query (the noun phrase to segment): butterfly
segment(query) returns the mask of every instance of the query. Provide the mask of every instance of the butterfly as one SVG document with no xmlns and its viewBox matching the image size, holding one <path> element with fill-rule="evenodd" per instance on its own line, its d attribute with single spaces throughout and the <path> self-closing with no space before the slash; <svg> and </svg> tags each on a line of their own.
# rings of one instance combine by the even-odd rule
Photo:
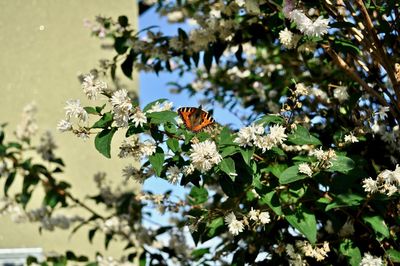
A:
<svg viewBox="0 0 400 266">
<path fill-rule="evenodd" d="M 180 116 L 182 119 L 187 129 L 193 132 L 197 132 L 210 125 L 214 123 L 215 121 L 208 112 L 205 111 L 201 109 L 201 106 L 197 107 L 199 108 L 193 107 L 183 107 L 178 109 L 177 111 Z"/>
</svg>

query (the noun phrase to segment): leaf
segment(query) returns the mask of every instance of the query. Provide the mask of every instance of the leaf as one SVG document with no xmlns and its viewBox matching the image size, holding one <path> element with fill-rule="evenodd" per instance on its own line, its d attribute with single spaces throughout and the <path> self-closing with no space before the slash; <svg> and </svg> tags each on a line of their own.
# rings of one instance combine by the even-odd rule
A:
<svg viewBox="0 0 400 266">
<path fill-rule="evenodd" d="M 269 192 L 264 194 L 261 198 L 261 203 L 266 204 L 278 215 L 280 216 L 283 215 L 283 214 L 280 202 L 279 203 L 279 198 L 275 191 L 273 190 Z"/>
<path fill-rule="evenodd" d="M 393 262 L 395 262 L 399 263 L 400 261 L 400 251 L 398 251 L 394 249 L 390 249 L 385 252 L 389 255 L 389 259 Z"/>
<path fill-rule="evenodd" d="M 96 232 L 98 229 L 99 228 L 96 228 L 89 230 L 88 235 L 89 242 L 92 243 L 93 241 L 94 236 Z"/>
<path fill-rule="evenodd" d="M 246 163 L 246 164 L 250 166 L 250 163 L 252 159 L 254 153 L 254 149 L 250 148 L 246 149 L 240 149 L 240 152 L 243 158 Z"/>
<path fill-rule="evenodd" d="M 130 125 L 128 129 L 125 134 L 125 137 L 129 137 L 135 134 L 137 134 L 141 133 L 145 131 L 143 127 L 137 127 L 134 125 Z"/>
<path fill-rule="evenodd" d="M 259 124 L 268 125 L 272 123 L 277 124 L 282 124 L 284 122 L 284 118 L 282 116 L 276 115 L 265 115 L 255 122 L 257 124 Z"/>
<path fill-rule="evenodd" d="M 360 264 L 361 260 L 361 253 L 358 247 L 349 239 L 345 239 L 340 245 L 339 249 L 340 253 L 344 255 L 347 259 L 350 265 L 354 266 L 358 266 Z"/>
<path fill-rule="evenodd" d="M 389 230 L 384 220 L 381 216 L 377 215 L 373 216 L 364 216 L 363 218 L 364 222 L 365 222 L 371 225 L 371 226 L 377 235 L 377 236 L 379 240 L 383 240 L 383 238 L 389 238 L 390 236 Z"/>
<path fill-rule="evenodd" d="M 8 195 L 8 191 L 10 187 L 14 181 L 15 180 L 16 172 L 14 171 L 10 173 L 9 173 L 6 180 L 4 184 L 4 193 L 7 198 Z"/>
<path fill-rule="evenodd" d="M 234 136 L 230 130 L 226 127 L 224 127 L 220 133 L 218 137 L 218 141 L 219 145 L 230 145 L 234 144 L 233 140 L 233 136 Z"/>
<path fill-rule="evenodd" d="M 360 50 L 358 46 L 354 45 L 354 43 L 348 40 L 343 40 L 335 39 L 332 45 L 335 50 L 339 50 L 341 52 L 347 52 L 353 54 L 357 54 L 355 55 L 361 54 Z"/>
<path fill-rule="evenodd" d="M 150 156 L 149 155 L 149 160 L 155 171 L 157 176 L 160 176 L 162 171 L 162 167 L 164 162 L 164 159 L 165 155 L 163 150 L 161 147 L 157 147 L 156 149 L 156 153 Z"/>
<path fill-rule="evenodd" d="M 332 166 L 327 169 L 326 171 L 331 172 L 338 172 L 346 174 L 355 167 L 355 164 L 353 160 L 345 156 L 337 156 L 336 159 L 331 161 L 332 162 Z"/>
<path fill-rule="evenodd" d="M 226 173 L 232 180 L 233 181 L 235 181 L 236 174 L 235 163 L 232 158 L 228 157 L 229 158 L 225 158 L 220 162 L 219 167 L 222 171 Z"/>
<path fill-rule="evenodd" d="M 132 79 L 133 65 L 134 61 L 136 57 L 136 55 L 133 49 L 131 49 L 128 55 L 124 61 L 121 65 L 122 72 L 126 75 L 125 76 L 131 79 Z"/>
<path fill-rule="evenodd" d="M 114 134 L 117 130 L 118 129 L 114 127 L 110 129 L 105 129 L 98 133 L 95 138 L 95 148 L 102 154 L 107 158 L 111 158 L 111 142 Z"/>
<path fill-rule="evenodd" d="M 325 211 L 330 211 L 328 210 L 344 207 L 353 206 L 357 206 L 361 204 L 361 203 L 364 199 L 365 198 L 361 196 L 353 193 L 350 193 L 346 194 L 340 194 L 334 197 L 333 201 L 329 204 L 326 206 Z"/>
<path fill-rule="evenodd" d="M 290 167 L 285 170 L 280 174 L 279 179 L 280 184 L 287 184 L 300 180 L 307 178 L 308 176 L 304 174 L 300 174 L 298 171 L 298 166 L 296 165 Z"/>
<path fill-rule="evenodd" d="M 208 192 L 205 188 L 199 187 L 193 186 L 189 195 L 189 204 L 192 205 L 198 205 L 203 203 L 207 201 L 208 199 Z"/>
<path fill-rule="evenodd" d="M 315 215 L 310 212 L 309 210 L 304 207 L 302 207 L 298 209 L 296 213 L 290 211 L 289 214 L 285 214 L 285 219 L 295 228 L 300 232 L 308 239 L 311 244 L 315 244 L 316 240 L 317 228 Z"/>
<path fill-rule="evenodd" d="M 169 138 L 167 141 L 167 145 L 174 153 L 178 151 L 180 147 L 179 145 L 179 141 L 173 138 Z"/>
<path fill-rule="evenodd" d="M 149 118 L 150 118 L 151 123 L 157 124 L 161 124 L 169 122 L 169 123 L 176 124 L 176 120 L 175 119 L 177 115 L 177 113 L 173 111 L 163 111 L 159 112 L 152 112 L 145 115 Z"/>
<path fill-rule="evenodd" d="M 210 252 L 209 248 L 201 248 L 193 250 L 191 254 L 194 259 L 197 260 L 201 259 L 204 255 L 209 253 Z"/>
<path fill-rule="evenodd" d="M 223 227 L 224 223 L 223 217 L 219 217 L 213 220 L 207 225 L 208 231 L 207 235 L 210 237 L 213 237 L 217 232 L 219 228 Z"/>
<path fill-rule="evenodd" d="M 85 111 L 89 114 L 99 115 L 99 112 L 93 107 L 89 106 L 87 107 L 83 107 Z"/>
<path fill-rule="evenodd" d="M 128 18 L 126 16 L 122 15 L 123 16 L 119 16 L 118 19 L 118 23 L 119 23 L 121 27 L 127 27 L 129 25 Z"/>
<path fill-rule="evenodd" d="M 93 128 L 105 128 L 110 127 L 113 121 L 113 117 L 111 113 L 112 112 L 106 112 L 108 113 L 104 113 L 102 117 L 97 121 L 96 121 L 92 127 Z"/>
<path fill-rule="evenodd" d="M 209 46 L 208 50 L 205 51 L 203 57 L 203 62 L 206 69 L 208 73 L 210 73 L 211 65 L 212 67 L 213 54 L 211 49 Z"/>
<path fill-rule="evenodd" d="M 306 128 L 302 126 L 298 125 L 296 131 L 288 136 L 288 141 L 294 144 L 299 145 L 309 144 L 316 145 L 321 145 L 321 142 L 316 137 L 312 136 Z"/>
</svg>

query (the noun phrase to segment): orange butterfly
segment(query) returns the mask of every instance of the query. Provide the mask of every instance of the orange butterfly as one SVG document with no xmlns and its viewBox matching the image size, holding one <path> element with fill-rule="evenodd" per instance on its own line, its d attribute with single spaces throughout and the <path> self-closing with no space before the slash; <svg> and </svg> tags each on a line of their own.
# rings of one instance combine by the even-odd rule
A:
<svg viewBox="0 0 400 266">
<path fill-rule="evenodd" d="M 187 129 L 193 132 L 197 132 L 210 125 L 214 123 L 215 121 L 210 115 L 209 113 L 201 109 L 201 106 L 197 108 L 195 107 L 183 107 L 178 109 L 177 111 L 178 113 L 181 117 Z"/>
</svg>

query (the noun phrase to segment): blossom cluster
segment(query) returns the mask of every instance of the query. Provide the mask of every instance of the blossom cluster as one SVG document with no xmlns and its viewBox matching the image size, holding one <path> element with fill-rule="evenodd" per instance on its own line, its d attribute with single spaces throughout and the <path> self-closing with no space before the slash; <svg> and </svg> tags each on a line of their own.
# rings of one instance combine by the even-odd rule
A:
<svg viewBox="0 0 400 266">
<path fill-rule="evenodd" d="M 370 177 L 363 180 L 363 187 L 366 192 L 371 194 L 379 192 L 380 193 L 388 195 L 386 196 L 391 196 L 396 193 L 400 192 L 400 166 L 396 165 L 395 171 L 387 170 L 387 169 L 378 174 L 376 180 Z"/>
<path fill-rule="evenodd" d="M 271 222 L 270 216 L 269 212 L 265 211 L 255 210 L 252 207 L 247 216 L 249 217 L 244 216 L 242 220 L 238 220 L 236 216 L 233 212 L 230 212 L 224 219 L 225 223 L 228 227 L 229 232 L 233 235 L 237 235 L 245 230 L 245 225 L 246 225 L 250 226 L 249 221 L 253 221 L 254 224 L 252 226 L 258 225 L 262 226 Z"/>
<path fill-rule="evenodd" d="M 330 250 L 329 245 L 329 243 L 325 241 L 321 247 L 316 246 L 314 247 L 307 241 L 296 240 L 295 245 L 294 247 L 292 244 L 287 244 L 286 247 L 286 252 L 288 255 L 290 259 L 290 263 L 294 265 L 304 265 L 305 261 L 304 260 L 304 256 L 315 258 L 318 261 L 323 261 L 329 255 L 327 254 Z"/>
<path fill-rule="evenodd" d="M 19 223 L 32 222 L 39 222 L 42 229 L 52 231 L 57 228 L 64 229 L 69 229 L 71 225 L 77 222 L 82 222 L 83 218 L 77 215 L 73 216 L 67 216 L 59 214 L 55 215 L 50 213 L 49 207 L 45 206 L 39 207 L 39 208 L 26 211 L 21 208 L 19 204 L 9 198 L 4 198 L 0 200 L 0 215 L 10 215 L 13 222 Z"/>
<path fill-rule="evenodd" d="M 15 134 L 18 139 L 26 141 L 30 140 L 36 133 L 38 131 L 38 127 L 36 119 L 37 109 L 37 107 L 35 103 L 30 103 L 24 107 L 20 123 L 17 126 Z"/>
<path fill-rule="evenodd" d="M 240 129 L 234 142 L 239 144 L 239 146 L 245 147 L 250 146 L 254 146 L 261 149 L 263 153 L 264 152 L 271 149 L 275 146 L 280 145 L 287 139 L 287 135 L 285 133 L 285 128 L 280 125 L 274 125 L 269 128 L 269 133 L 266 135 L 264 135 L 265 129 L 262 125 L 256 124 L 251 124 L 250 126 L 246 127 Z"/>
<path fill-rule="evenodd" d="M 215 142 L 208 140 L 198 143 L 192 143 L 189 157 L 194 168 L 202 172 L 209 171 L 213 166 L 218 164 L 221 162 L 222 158 L 217 149 Z"/>
</svg>

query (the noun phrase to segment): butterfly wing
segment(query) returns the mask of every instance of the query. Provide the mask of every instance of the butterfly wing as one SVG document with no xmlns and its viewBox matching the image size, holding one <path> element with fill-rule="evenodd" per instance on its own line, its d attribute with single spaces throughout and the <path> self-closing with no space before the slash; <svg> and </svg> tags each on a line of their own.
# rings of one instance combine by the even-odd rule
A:
<svg viewBox="0 0 400 266">
<path fill-rule="evenodd" d="M 179 115 L 180 115 L 187 129 L 193 132 L 197 132 L 206 127 L 214 123 L 214 119 L 211 117 L 209 113 L 199 108 L 193 107 L 182 107 L 177 110 Z"/>
</svg>

